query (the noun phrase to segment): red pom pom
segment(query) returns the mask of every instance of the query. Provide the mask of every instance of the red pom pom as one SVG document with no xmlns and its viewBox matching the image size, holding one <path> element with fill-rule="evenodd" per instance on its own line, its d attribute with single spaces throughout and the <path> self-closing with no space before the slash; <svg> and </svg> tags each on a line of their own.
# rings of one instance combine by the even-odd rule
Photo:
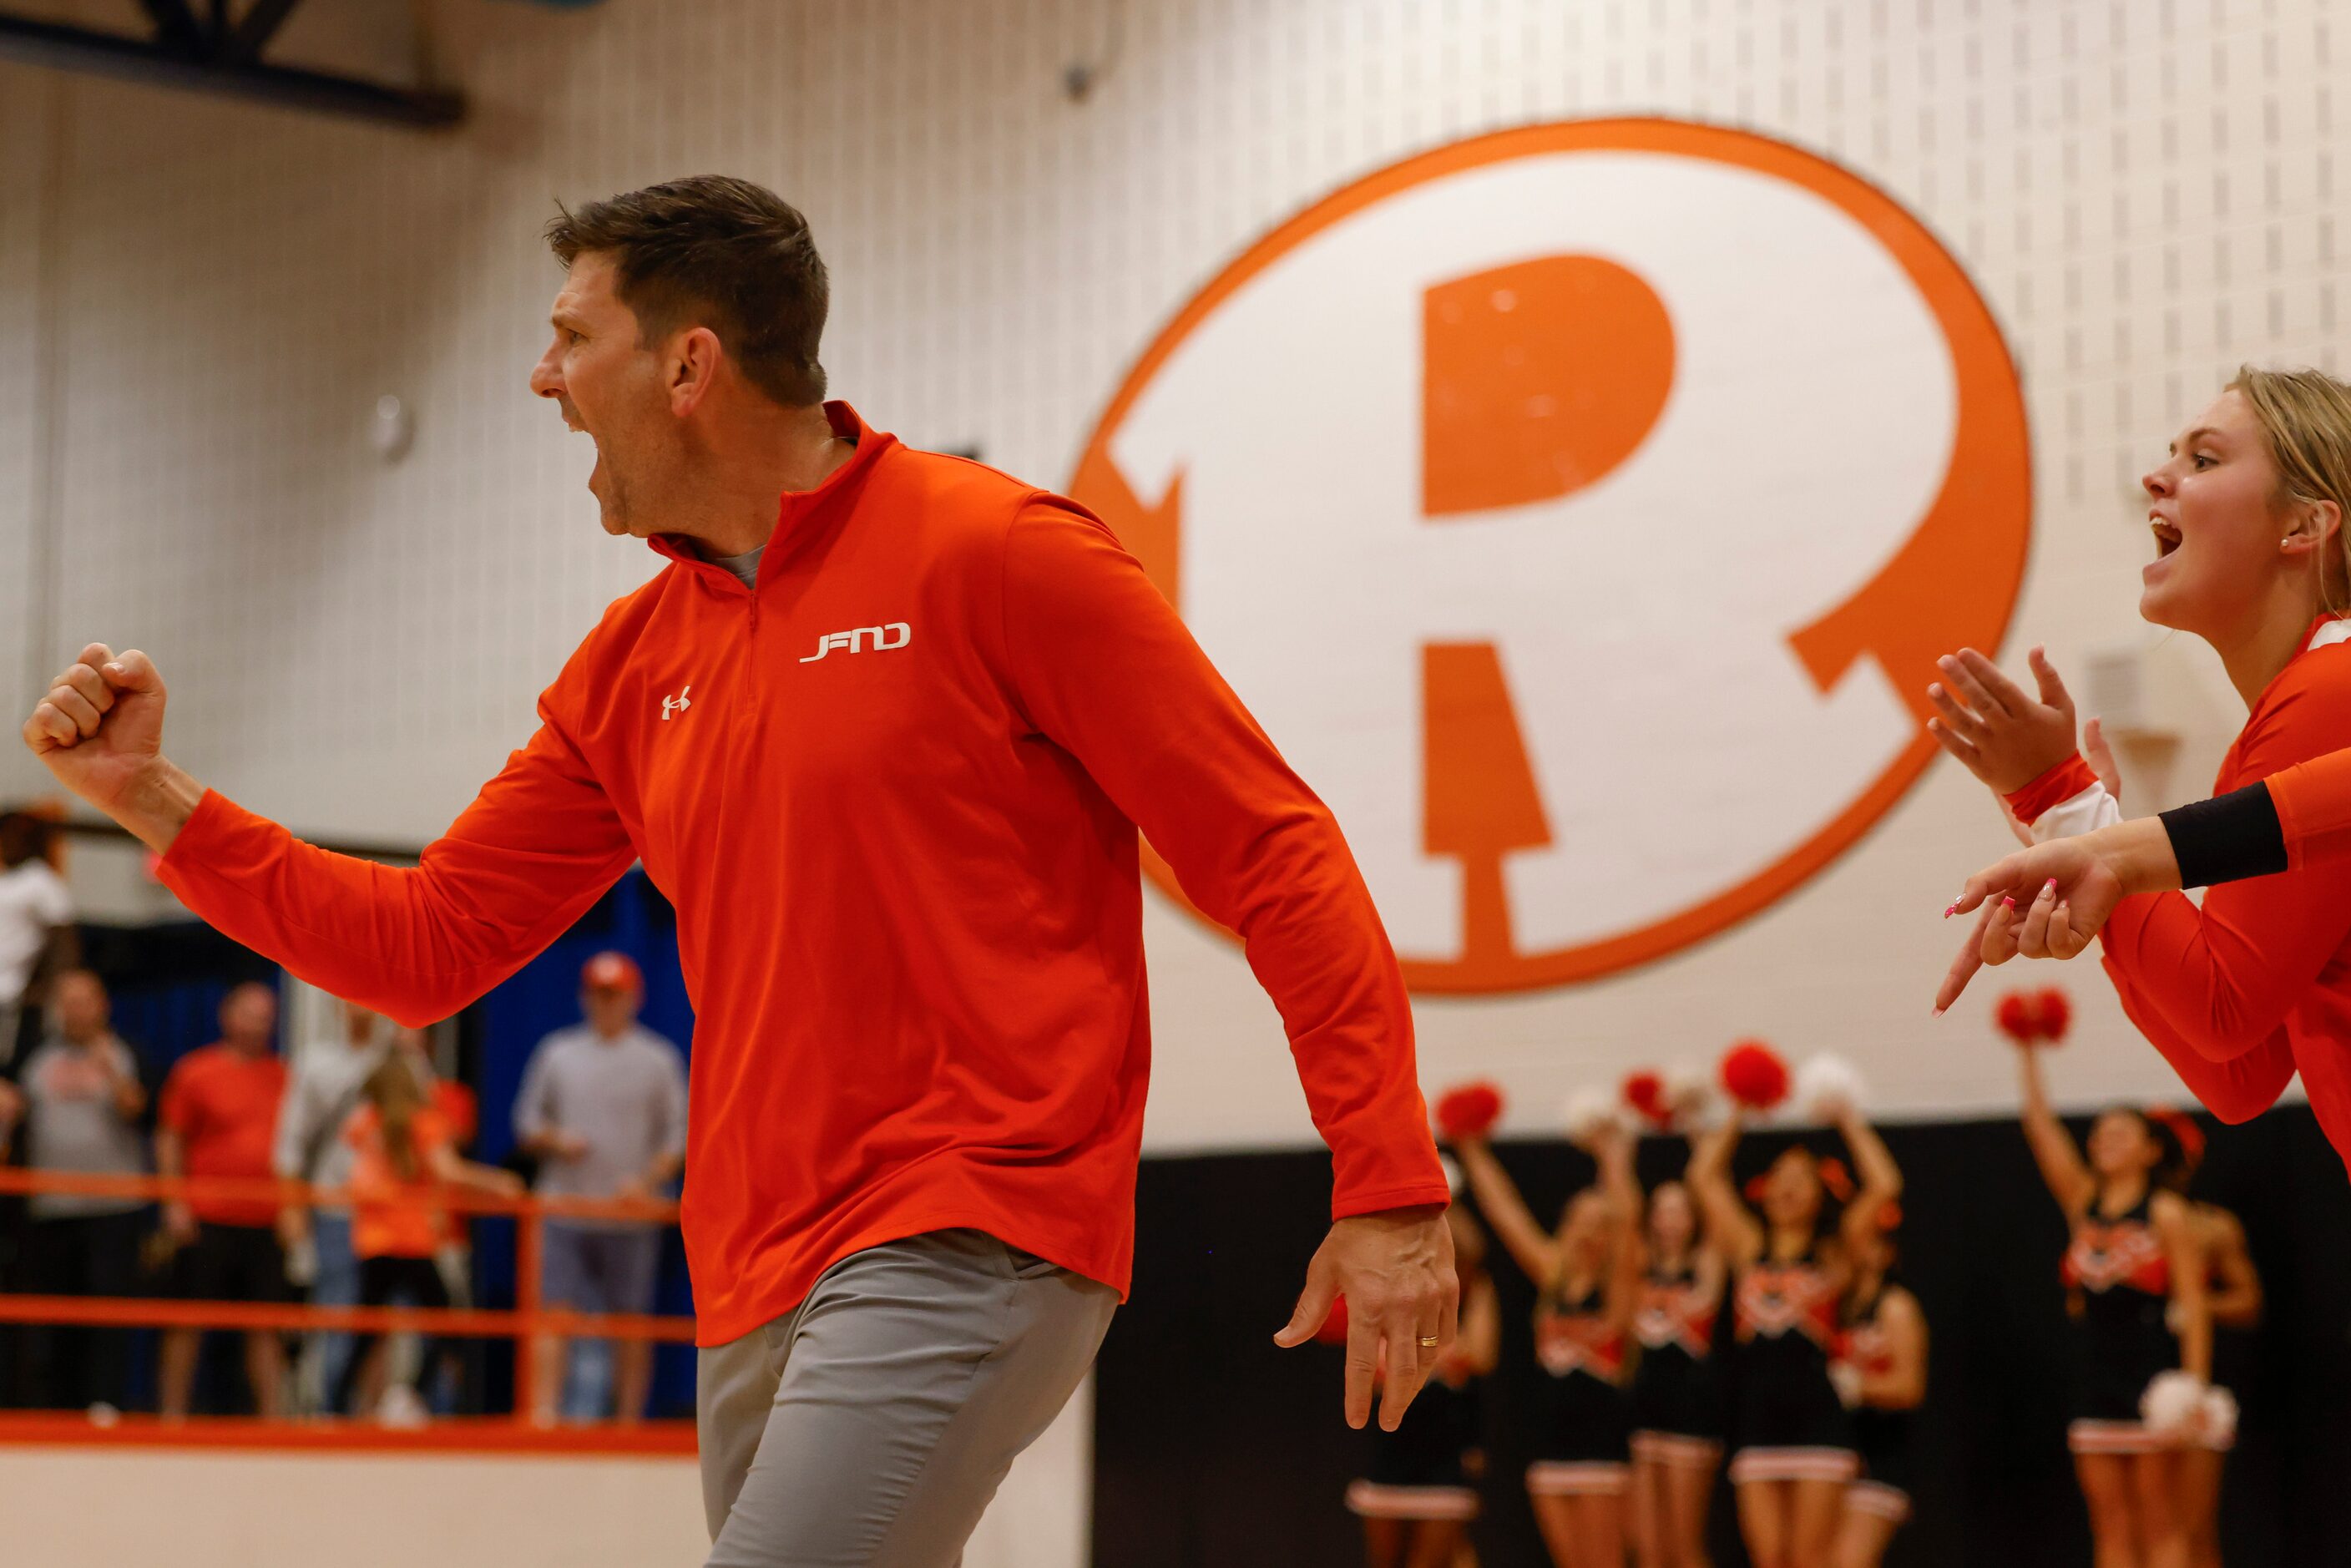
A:
<svg viewBox="0 0 2351 1568">
<path fill-rule="evenodd" d="M 1504 1104 L 1499 1089 L 1490 1082 L 1479 1082 L 1452 1088 L 1440 1097 L 1436 1107 L 1436 1118 L 1444 1138 L 1450 1143 L 1482 1137 L 1498 1123 Z"/>
<path fill-rule="evenodd" d="M 1315 1332 L 1313 1337 L 1316 1342 L 1327 1344 L 1345 1345 L 1348 1334 L 1348 1312 L 1345 1297 L 1342 1295 L 1334 1299 L 1331 1311 L 1324 1322 Z"/>
<path fill-rule="evenodd" d="M 2072 1019 L 2072 1009 L 2069 993 L 2059 988 L 2049 988 L 2039 992 L 2035 999 L 2036 1021 L 2040 1037 L 2051 1044 L 2061 1043 L 2069 1030 Z"/>
<path fill-rule="evenodd" d="M 1626 1104 L 1643 1117 L 1660 1129 L 1670 1129 L 1674 1119 L 1674 1108 L 1666 1100 L 1662 1075 L 1654 1070 L 1641 1070 L 1628 1075 L 1622 1084 L 1622 1096 Z"/>
<path fill-rule="evenodd" d="M 1727 1093 L 1740 1104 L 1752 1110 L 1767 1110 L 1783 1101 L 1789 1090 L 1789 1071 L 1783 1060 L 1768 1045 L 1760 1040 L 1750 1040 L 1737 1042 L 1725 1052 L 1720 1063 L 1720 1080 Z"/>
<path fill-rule="evenodd" d="M 2039 999 L 2032 994 L 2022 991 L 2012 991 L 2002 997 L 1996 1009 L 1995 1021 L 2001 1031 L 2019 1046 L 2030 1046 L 2038 1038 L 2041 1026 Z"/>
</svg>

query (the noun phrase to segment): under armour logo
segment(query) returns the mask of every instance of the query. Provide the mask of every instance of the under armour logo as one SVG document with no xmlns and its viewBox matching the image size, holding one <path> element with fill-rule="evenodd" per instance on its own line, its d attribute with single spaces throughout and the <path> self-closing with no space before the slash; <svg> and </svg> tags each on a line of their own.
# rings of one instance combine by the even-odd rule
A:
<svg viewBox="0 0 2351 1568">
<path fill-rule="evenodd" d="M 691 706 L 687 693 L 691 692 L 689 685 L 681 687 L 680 693 L 674 698 L 665 695 L 662 698 L 662 719 L 666 722 L 674 713 L 682 713 Z"/>
<path fill-rule="evenodd" d="M 804 663 L 816 662 L 826 657 L 836 649 L 852 653 L 866 651 L 865 638 L 871 637 L 875 651 L 887 651 L 905 647 L 911 639 L 911 625 L 905 622 L 894 622 L 883 626 L 864 627 L 850 631 L 825 634 L 820 638 L 817 653 L 798 661 Z"/>
</svg>

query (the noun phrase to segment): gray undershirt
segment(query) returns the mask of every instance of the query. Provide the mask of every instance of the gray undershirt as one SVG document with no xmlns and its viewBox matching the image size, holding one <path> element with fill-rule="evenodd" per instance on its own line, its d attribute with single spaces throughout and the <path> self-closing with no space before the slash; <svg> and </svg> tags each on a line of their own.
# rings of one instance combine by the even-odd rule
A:
<svg viewBox="0 0 2351 1568">
<path fill-rule="evenodd" d="M 738 578 L 747 588 L 755 588 L 758 565 L 766 547 L 762 545 L 744 554 L 731 557 L 707 557 L 708 562 L 721 567 Z"/>
<path fill-rule="evenodd" d="M 731 557 L 712 556 L 704 551 L 704 557 L 708 562 L 721 567 L 736 576 L 748 589 L 756 590 L 756 579 L 760 559 L 766 547 L 762 546 L 744 554 Z M 847 437 L 836 437 L 853 451 L 857 444 Z"/>
</svg>

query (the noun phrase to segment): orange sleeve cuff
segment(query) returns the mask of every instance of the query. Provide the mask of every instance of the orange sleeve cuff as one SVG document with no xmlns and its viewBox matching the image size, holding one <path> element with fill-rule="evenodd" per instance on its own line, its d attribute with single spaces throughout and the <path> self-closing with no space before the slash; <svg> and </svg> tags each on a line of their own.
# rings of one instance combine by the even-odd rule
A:
<svg viewBox="0 0 2351 1568">
<path fill-rule="evenodd" d="M 188 819 L 174 836 L 172 843 L 158 862 L 159 873 L 179 873 L 189 866 L 204 864 L 214 843 L 225 826 L 243 812 L 215 789 L 206 788 Z"/>
<path fill-rule="evenodd" d="M 2281 830 L 2290 870 L 2351 861 L 2351 752 L 2337 750 L 2284 768 L 2265 779 Z"/>
</svg>

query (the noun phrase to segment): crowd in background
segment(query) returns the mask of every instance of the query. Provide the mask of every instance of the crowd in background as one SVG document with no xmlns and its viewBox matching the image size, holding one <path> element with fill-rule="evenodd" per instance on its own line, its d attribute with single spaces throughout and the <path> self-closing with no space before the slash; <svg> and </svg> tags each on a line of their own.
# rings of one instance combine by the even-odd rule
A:
<svg viewBox="0 0 2351 1568">
<path fill-rule="evenodd" d="M 429 1035 L 344 1001 L 336 1031 L 281 1054 L 279 994 L 257 980 L 235 985 L 219 1004 L 217 1039 L 160 1066 L 113 1028 L 108 981 L 81 964 L 70 898 L 52 862 L 50 824 L 20 812 L 0 816 L 0 1159 L 35 1170 L 92 1176 L 216 1178 L 271 1185 L 246 1193 L 196 1190 L 171 1201 L 54 1191 L 0 1200 L 0 1290 L 11 1294 L 366 1306 L 468 1307 L 477 1296 L 471 1220 L 451 1193 L 519 1194 L 528 1171 L 543 1197 L 655 1199 L 670 1191 L 684 1161 L 686 1095 L 678 1047 L 638 1023 L 643 977 L 625 955 L 599 953 L 581 972 L 582 1021 L 538 1042 L 514 1107 L 515 1169 L 466 1160 L 480 1128 L 475 1091 L 435 1065 Z M 481 1407 L 484 1383 L 478 1342 L 402 1341 L 334 1332 L 243 1332 L 241 1377 L 199 1377 L 202 1329 L 163 1329 L 154 1360 L 153 1408 L 173 1419 L 195 1411 L 371 1416 L 398 1426 Z M 136 1407 L 138 1332 L 125 1328 L 22 1324 L 0 1366 L 0 1404 L 110 1413 Z M 549 1218 L 542 1225 L 542 1302 L 588 1312 L 646 1313 L 653 1309 L 664 1228 L 649 1220 Z M 549 1336 L 534 1343 L 534 1419 L 641 1418 L 646 1411 L 653 1347 L 642 1338 L 613 1343 L 607 1402 L 569 1353 L 584 1343 Z M 280 1200 L 291 1182 L 332 1197 L 322 1206 Z"/>
</svg>

